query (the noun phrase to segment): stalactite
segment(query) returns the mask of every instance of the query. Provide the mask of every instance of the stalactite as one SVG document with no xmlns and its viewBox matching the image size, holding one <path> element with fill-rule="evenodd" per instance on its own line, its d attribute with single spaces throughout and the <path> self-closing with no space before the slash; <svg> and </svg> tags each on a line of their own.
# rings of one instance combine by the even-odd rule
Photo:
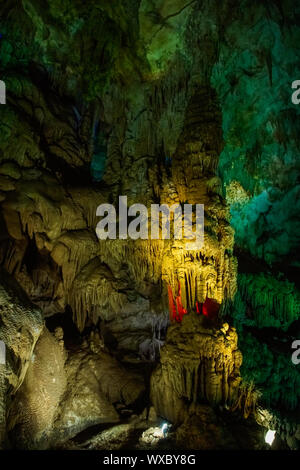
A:
<svg viewBox="0 0 300 470">
<path fill-rule="evenodd" d="M 281 327 L 286 330 L 292 322 L 298 319 L 300 311 L 300 295 L 294 289 L 294 285 L 287 281 L 280 281 L 269 275 L 261 274 L 257 275 L 245 274 L 241 274 L 238 281 L 239 289 L 242 299 L 251 305 L 255 322 L 259 328 L 268 326 Z"/>
<path fill-rule="evenodd" d="M 251 414 L 255 415 L 257 407 L 260 394 L 258 390 L 254 386 L 253 382 L 250 383 L 242 382 L 238 389 L 237 397 L 236 402 L 232 404 L 231 408 L 232 412 L 239 408 L 243 413 L 244 417 L 247 419 Z"/>
</svg>

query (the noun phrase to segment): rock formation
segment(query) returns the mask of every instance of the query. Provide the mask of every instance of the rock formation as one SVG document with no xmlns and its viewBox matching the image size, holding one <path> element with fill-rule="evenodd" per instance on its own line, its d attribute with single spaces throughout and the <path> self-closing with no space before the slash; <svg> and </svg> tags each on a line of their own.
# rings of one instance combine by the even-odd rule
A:
<svg viewBox="0 0 300 470">
<path fill-rule="evenodd" d="M 237 400 L 240 391 L 241 379 L 239 370 L 242 362 L 242 356 L 237 346 L 237 336 L 235 330 L 225 323 L 221 328 L 205 325 L 205 318 L 191 314 L 184 317 L 181 325 L 175 324 L 169 327 L 165 345 L 161 352 L 160 364 L 151 377 L 151 395 L 156 411 L 172 423 L 183 423 L 190 407 L 197 407 L 197 403 L 208 403 L 215 405 L 232 406 Z"/>
<path fill-rule="evenodd" d="M 43 319 L 41 311 L 29 301 L 26 295 L 9 275 L 1 271 L 0 303 L 1 315 L 1 323 L 0 340 L 4 342 L 5 346 L 5 364 L 0 364 L 0 405 L 0 446 L 5 445 L 7 440 L 7 417 L 11 404 L 12 397 L 17 393 L 27 375 L 31 359 L 32 359 L 37 341 L 43 328 Z"/>
<path fill-rule="evenodd" d="M 30 0 L 23 2 L 12 1 L 0 6 L 0 77 L 6 84 L 6 104 L 0 106 L 0 339 L 6 345 L 6 364 L 0 365 L 0 446 L 27 449 L 64 448 L 120 448 L 135 439 L 138 446 L 164 446 L 155 430 L 163 417 L 172 423 L 171 447 L 212 448 L 214 434 L 217 448 L 245 448 L 245 440 L 228 431 L 230 420 L 241 419 L 242 435 L 248 428 L 252 448 L 258 448 L 263 433 L 255 425 L 276 427 L 286 445 L 292 448 L 299 446 L 298 427 L 289 414 L 299 415 L 299 370 L 291 361 L 290 343 L 299 337 L 298 245 L 299 241 L 299 109 L 290 99 L 290 82 L 299 78 L 298 24 L 299 8 L 290 2 L 211 1 L 119 0 L 111 3 Z M 120 195 L 127 198 L 127 205 L 144 204 L 150 235 L 152 205 L 192 205 L 192 230 L 197 228 L 196 205 L 204 205 L 204 245 L 193 247 L 185 232 L 176 238 L 176 213 L 170 215 L 170 237 L 163 239 L 164 219 L 159 220 L 159 237 L 99 239 L 97 235 L 97 207 L 111 203 L 119 214 Z M 156 414 L 147 430 L 147 415 L 152 403 Z M 85 439 L 82 434 L 97 428 L 96 435 Z M 262 420 L 257 411 L 258 405 L 267 411 Z M 189 426 L 191 430 L 190 441 L 185 443 Z M 123 221 L 117 216 L 117 233 Z"/>
</svg>

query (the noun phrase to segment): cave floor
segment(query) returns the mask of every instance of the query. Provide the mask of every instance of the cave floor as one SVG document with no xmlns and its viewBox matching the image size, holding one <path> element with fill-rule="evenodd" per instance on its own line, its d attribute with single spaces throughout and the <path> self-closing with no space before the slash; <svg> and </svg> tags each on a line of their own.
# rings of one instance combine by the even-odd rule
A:
<svg viewBox="0 0 300 470">
<path fill-rule="evenodd" d="M 53 450 L 163 450 L 267 450 L 271 448 L 264 441 L 265 430 L 255 422 L 253 418 L 244 419 L 237 413 L 221 411 L 218 417 L 218 424 L 201 421 L 195 422 L 191 420 L 176 429 L 170 426 L 168 432 L 164 436 L 162 431 L 163 419 L 159 418 L 151 418 L 153 408 L 151 408 L 149 420 L 145 419 L 145 412 L 139 416 L 133 415 L 117 424 L 104 424 L 90 427 L 69 440 L 58 446 Z M 271 450 L 285 449 L 282 442 L 277 436 Z M 206 414 L 208 407 L 203 405 Z"/>
</svg>

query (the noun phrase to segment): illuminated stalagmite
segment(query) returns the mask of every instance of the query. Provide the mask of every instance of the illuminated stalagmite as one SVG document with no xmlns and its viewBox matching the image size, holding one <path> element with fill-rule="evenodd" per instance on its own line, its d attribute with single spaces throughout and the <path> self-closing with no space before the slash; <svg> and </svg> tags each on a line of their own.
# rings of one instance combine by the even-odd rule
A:
<svg viewBox="0 0 300 470">
<path fill-rule="evenodd" d="M 182 321 L 182 325 L 174 325 L 169 328 L 165 346 L 161 352 L 161 362 L 152 377 L 151 384 L 152 399 L 160 413 L 171 421 L 182 422 L 190 404 L 205 400 L 213 404 L 220 403 L 231 405 L 237 398 L 241 379 L 239 373 L 242 357 L 237 347 L 237 333 L 227 324 L 209 323 L 216 319 L 218 307 L 224 299 L 233 298 L 236 288 L 236 261 L 232 254 L 233 244 L 233 233 L 228 224 L 228 211 L 226 204 L 217 190 L 218 180 L 215 174 L 222 143 L 221 118 L 214 91 L 204 86 L 192 96 L 186 111 L 184 125 L 173 161 L 172 172 L 176 197 L 171 202 L 187 201 L 193 204 L 205 203 L 205 228 L 204 245 L 201 251 L 186 250 L 186 241 L 176 242 L 164 253 L 162 264 L 162 276 L 169 288 L 170 307 L 173 318 Z M 206 324 L 204 316 L 209 318 Z"/>
<path fill-rule="evenodd" d="M 242 361 L 242 356 L 237 346 L 237 335 L 235 329 L 230 327 L 226 323 L 220 328 L 209 327 L 203 323 L 203 319 L 191 313 L 183 318 L 181 326 L 174 324 L 168 330 L 166 343 L 161 352 L 161 360 L 151 379 L 151 396 L 155 407 L 159 414 L 172 422 L 181 423 L 185 418 L 191 406 L 196 406 L 200 402 L 208 402 L 214 405 L 219 404 L 230 406 L 236 402 L 240 391 L 241 379 L 239 371 Z M 252 398 L 250 406 L 254 403 Z"/>
<path fill-rule="evenodd" d="M 236 288 L 236 261 L 232 255 L 233 245 L 233 233 L 228 221 L 229 214 L 225 203 L 218 191 L 219 183 L 216 173 L 219 155 L 222 145 L 221 115 L 217 105 L 215 92 L 208 87 L 200 88 L 191 98 L 186 111 L 183 128 L 173 160 L 172 171 L 174 189 L 173 193 L 166 190 L 165 194 L 172 194 L 173 198 L 168 197 L 168 202 L 182 202 L 187 201 L 191 204 L 204 204 L 205 216 L 204 229 L 205 227 L 204 245 L 201 251 L 186 250 L 188 241 L 175 241 L 164 254 L 162 265 L 162 276 L 166 283 L 171 287 L 174 299 L 178 296 L 179 288 L 183 309 L 195 309 L 197 303 L 204 303 L 207 298 L 213 299 L 220 304 L 225 297 L 233 298 Z"/>
</svg>

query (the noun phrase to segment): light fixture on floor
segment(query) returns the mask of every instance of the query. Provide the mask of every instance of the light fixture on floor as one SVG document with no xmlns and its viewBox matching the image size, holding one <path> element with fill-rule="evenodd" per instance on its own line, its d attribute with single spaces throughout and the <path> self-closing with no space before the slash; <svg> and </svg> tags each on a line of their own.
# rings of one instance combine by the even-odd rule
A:
<svg viewBox="0 0 300 470">
<path fill-rule="evenodd" d="M 276 431 L 272 430 L 268 430 L 265 437 L 265 442 L 271 446 L 275 438 Z"/>
<path fill-rule="evenodd" d="M 168 424 L 167 423 L 163 423 L 163 425 L 161 427 L 161 433 L 163 437 L 166 437 L 167 432 L 168 428 Z"/>
</svg>

